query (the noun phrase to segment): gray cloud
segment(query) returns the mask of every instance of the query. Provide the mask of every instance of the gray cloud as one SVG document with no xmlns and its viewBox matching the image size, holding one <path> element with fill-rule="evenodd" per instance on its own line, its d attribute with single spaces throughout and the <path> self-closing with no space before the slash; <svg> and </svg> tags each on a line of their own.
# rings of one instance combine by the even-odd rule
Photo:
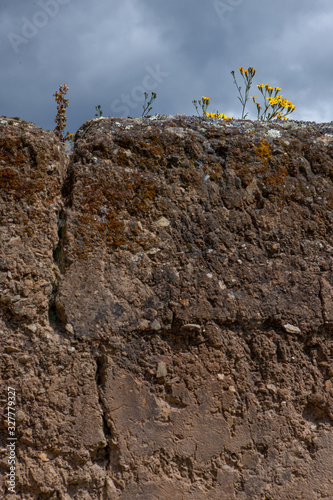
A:
<svg viewBox="0 0 333 500">
<path fill-rule="evenodd" d="M 69 87 L 68 129 L 73 133 L 87 119 L 94 117 L 96 104 L 101 104 L 105 116 L 141 116 L 144 91 L 158 93 L 152 111 L 165 114 L 196 114 L 191 101 L 205 95 L 211 97 L 211 111 L 218 110 L 234 117 L 240 117 L 241 108 L 230 72 L 240 67 L 253 66 L 257 71 L 254 83 L 268 83 L 282 88 L 282 94 L 298 107 L 292 117 L 300 120 L 331 121 L 333 113 L 331 86 L 333 69 L 330 63 L 330 52 L 333 40 L 333 5 L 331 0 L 282 0 L 278 2 L 266 0 L 133 0 L 99 0 L 95 2 L 84 0 L 17 0 L 13 2 L 3 0 L 0 11 L 2 77 L 1 114 L 21 117 L 47 129 L 53 129 L 56 106 L 52 95 L 64 81 Z M 256 117 L 255 106 L 250 102 L 248 107 L 251 119 Z M 255 84 L 251 93 L 260 97 Z"/>
</svg>

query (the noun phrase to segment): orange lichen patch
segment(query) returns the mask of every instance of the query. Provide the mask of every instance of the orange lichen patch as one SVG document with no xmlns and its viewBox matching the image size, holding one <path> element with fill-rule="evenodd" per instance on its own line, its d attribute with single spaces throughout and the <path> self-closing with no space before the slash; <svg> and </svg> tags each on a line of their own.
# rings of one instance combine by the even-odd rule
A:
<svg viewBox="0 0 333 500">
<path fill-rule="evenodd" d="M 160 134 L 157 134 L 150 130 L 141 135 L 133 131 L 130 133 L 125 133 L 121 135 L 116 137 L 115 144 L 121 148 L 124 152 L 128 151 L 143 158 L 144 159 L 148 158 L 159 157 L 164 154 L 164 149 L 161 143 L 161 139 Z M 130 135 L 134 133 L 134 136 Z"/>
<path fill-rule="evenodd" d="M 2 195 L 11 195 L 15 199 L 30 198 L 36 193 L 42 190 L 44 185 L 41 179 L 36 178 L 36 173 L 32 171 L 32 177 L 29 178 L 24 170 L 25 165 L 29 164 L 22 151 L 21 137 L 7 138 L 0 140 L 0 187 Z"/>
<path fill-rule="evenodd" d="M 24 156 L 21 149 L 20 150 L 21 144 L 21 138 L 7 138 L 0 140 L 0 165 L 7 165 L 21 167 L 24 163 Z"/>
<path fill-rule="evenodd" d="M 79 197 L 80 212 L 77 217 L 78 253 L 82 256 L 89 254 L 98 246 L 103 245 L 113 249 L 130 242 L 140 245 L 141 237 L 138 231 L 127 230 L 123 220 L 124 214 L 128 214 L 124 218 L 145 216 L 149 212 L 157 194 L 157 189 L 153 182 L 137 172 L 114 172 L 114 176 L 110 179 L 107 172 L 101 173 L 98 180 L 86 178 L 82 180 Z"/>
<path fill-rule="evenodd" d="M 273 171 L 265 173 L 263 177 L 264 182 L 266 186 L 275 186 L 279 188 L 286 185 L 286 179 L 288 175 L 288 170 L 286 166 L 282 166 L 282 167 L 277 169 L 277 171 Z"/>
<path fill-rule="evenodd" d="M 78 233 L 80 234 L 79 245 L 81 240 L 83 244 L 83 247 L 81 251 L 81 255 L 89 253 L 100 244 L 100 240 L 105 240 L 106 243 L 112 247 L 117 247 L 126 242 L 126 239 L 124 235 L 124 223 L 119 219 L 114 211 L 110 211 L 106 216 L 104 220 L 101 219 L 91 213 L 81 213 L 78 217 Z"/>
<path fill-rule="evenodd" d="M 208 166 L 206 165 L 203 170 L 204 170 L 205 173 L 207 173 L 212 181 L 217 181 L 222 178 L 223 172 L 223 168 L 220 164 L 214 163 L 213 163 Z"/>
<path fill-rule="evenodd" d="M 237 174 L 237 175 L 241 180 L 243 189 L 244 188 L 246 188 L 252 181 L 255 177 L 262 172 L 262 167 L 255 167 L 251 166 L 247 163 L 238 163 L 238 162 L 233 164 L 233 168 Z"/>
<path fill-rule="evenodd" d="M 250 184 L 257 175 L 262 173 L 264 169 L 263 164 L 254 163 L 251 155 L 252 149 L 252 145 L 248 142 L 243 150 L 236 150 L 232 157 L 232 167 L 235 171 L 240 179 L 241 179 L 242 185 L 245 188 Z"/>
<path fill-rule="evenodd" d="M 16 200 L 24 198 L 31 198 L 37 192 L 41 191 L 44 187 L 42 180 L 35 181 L 28 179 L 23 175 L 12 168 L 6 167 L 2 168 L 0 165 L 0 187 L 2 195 L 7 194 L 11 195 Z"/>
<path fill-rule="evenodd" d="M 125 152 L 124 150 L 119 150 L 117 154 L 117 163 L 122 166 L 124 167 L 131 166 L 132 162 Z"/>
<path fill-rule="evenodd" d="M 255 179 L 268 191 L 277 195 L 281 195 L 285 196 L 284 188 L 286 184 L 288 175 L 288 169 L 287 165 L 275 165 L 270 168 L 264 165 L 249 166 L 248 164 L 236 164 L 234 168 L 241 180 L 243 187 L 246 187 Z"/>
<path fill-rule="evenodd" d="M 159 145 L 155 145 L 153 142 L 150 148 L 151 154 L 154 156 L 161 157 L 159 156 L 163 155 L 164 149 Z"/>
<path fill-rule="evenodd" d="M 291 173 L 292 167 L 288 158 L 284 161 L 273 159 L 271 152 L 271 148 L 268 142 L 263 138 L 259 144 L 254 146 L 248 143 L 248 148 L 242 151 L 238 151 L 234 156 L 233 161 L 233 168 L 241 180 L 244 189 L 255 179 L 259 188 L 264 196 L 268 198 L 282 208 L 291 194 L 286 188 L 288 175 L 289 177 Z M 249 153 L 254 150 L 261 163 L 253 162 L 253 157 L 249 158 Z"/>
<path fill-rule="evenodd" d="M 159 157 L 164 154 L 164 149 L 162 145 L 161 144 L 161 139 L 159 135 L 151 134 L 147 137 L 145 137 L 146 141 L 146 144 L 141 146 L 141 151 L 140 150 L 140 148 L 137 149 L 135 144 L 134 149 L 135 151 L 139 152 L 141 152 L 143 149 L 146 154 L 146 156 L 152 157 L 156 156 Z"/>
<path fill-rule="evenodd" d="M 254 147 L 256 154 L 260 159 L 262 163 L 264 166 L 272 159 L 271 150 L 269 143 L 264 139 L 263 138 L 259 144 L 260 145 L 254 146 Z"/>
</svg>

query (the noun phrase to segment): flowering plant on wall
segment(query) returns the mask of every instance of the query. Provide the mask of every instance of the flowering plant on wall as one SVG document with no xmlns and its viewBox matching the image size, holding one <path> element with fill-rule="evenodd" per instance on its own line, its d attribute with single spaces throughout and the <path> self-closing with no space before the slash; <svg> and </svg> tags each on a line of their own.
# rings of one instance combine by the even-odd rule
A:
<svg viewBox="0 0 333 500">
<path fill-rule="evenodd" d="M 256 71 L 252 66 L 247 69 L 240 67 L 238 69 L 245 83 L 245 90 L 242 94 L 242 87 L 238 83 L 234 71 L 231 72 L 232 75 L 239 94 L 238 98 L 242 105 L 242 112 L 241 119 L 245 119 L 249 113 L 244 114 L 247 103 L 250 98 L 252 99 L 257 108 L 257 119 L 270 121 L 274 119 L 283 120 L 281 119 L 288 120 L 287 116 L 297 109 L 291 101 L 286 99 L 280 94 L 281 88 L 277 87 L 273 87 L 267 84 L 258 84 L 257 86 L 264 99 L 264 103 L 262 107 L 259 102 L 256 101 L 256 96 L 249 97 L 249 94 Z M 216 112 L 211 114 L 207 111 L 210 101 L 210 97 L 202 97 L 202 100 L 192 101 L 198 113 L 198 103 L 202 110 L 202 115 L 208 117 L 215 117 L 225 119 L 231 119 L 223 113 Z"/>
</svg>

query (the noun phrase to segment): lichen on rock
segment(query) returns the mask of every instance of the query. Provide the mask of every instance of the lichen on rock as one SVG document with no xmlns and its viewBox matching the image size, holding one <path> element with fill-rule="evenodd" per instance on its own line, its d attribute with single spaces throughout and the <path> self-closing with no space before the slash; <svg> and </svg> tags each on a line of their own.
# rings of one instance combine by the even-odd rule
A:
<svg viewBox="0 0 333 500">
<path fill-rule="evenodd" d="M 285 498 L 317 499 L 329 497 L 332 460 L 332 398 L 333 254 L 333 130 L 330 124 L 206 119 L 180 115 L 138 119 L 108 118 L 88 121 L 77 131 L 74 152 L 69 156 L 54 134 L 20 120 L 0 119 L 0 310 L 2 395 L 9 384 L 17 388 L 17 498 L 111 499 L 158 498 L 216 499 Z M 6 448 L 6 428 L 2 422 L 2 450 Z M 6 495 L 6 481 L 2 480 L 0 492 Z M 1 469 L 7 471 L 4 450 Z"/>
</svg>

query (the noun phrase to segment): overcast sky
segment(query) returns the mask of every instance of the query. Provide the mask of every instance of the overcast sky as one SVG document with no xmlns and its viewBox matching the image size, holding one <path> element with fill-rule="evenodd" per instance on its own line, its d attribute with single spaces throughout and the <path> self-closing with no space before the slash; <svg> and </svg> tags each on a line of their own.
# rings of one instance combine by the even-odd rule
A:
<svg viewBox="0 0 333 500">
<path fill-rule="evenodd" d="M 297 111 L 291 115 L 294 119 L 324 122 L 333 121 L 333 71 L 332 58 L 333 36 L 333 0 L 94 0 L 0 0 L 1 72 L 0 115 L 17 116 L 44 128 L 53 130 L 56 105 L 53 94 L 64 81 L 69 86 L 68 130 L 73 133 L 87 120 L 95 116 L 95 105 L 101 105 L 104 116 L 142 116 L 143 91 L 157 93 L 151 114 L 196 114 L 192 101 L 203 96 L 211 97 L 210 111 L 217 110 L 238 119 L 241 115 L 241 108 L 230 72 L 235 69 L 238 82 L 245 88 L 237 68 L 253 66 L 257 70 L 251 95 L 260 96 L 256 84 L 265 83 L 282 88 L 281 94 L 296 105 Z M 255 104 L 248 103 L 249 118 L 256 118 Z"/>
</svg>

